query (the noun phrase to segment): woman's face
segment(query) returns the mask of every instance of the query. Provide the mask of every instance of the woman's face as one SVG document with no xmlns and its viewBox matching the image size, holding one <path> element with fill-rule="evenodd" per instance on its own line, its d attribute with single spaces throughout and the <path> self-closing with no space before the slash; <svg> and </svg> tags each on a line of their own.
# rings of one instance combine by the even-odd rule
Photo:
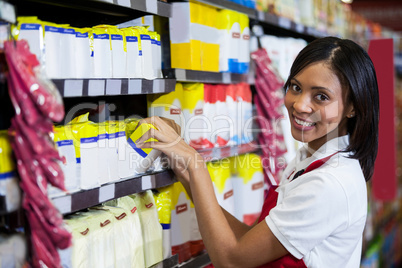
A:
<svg viewBox="0 0 402 268">
<path fill-rule="evenodd" d="M 353 104 L 348 104 L 346 100 L 347 92 L 344 91 L 338 78 L 325 62 L 318 62 L 309 65 L 302 70 L 292 79 L 289 87 L 285 96 L 285 105 L 288 111 L 291 124 L 291 131 L 294 138 L 299 141 L 307 143 L 310 149 L 316 150 L 329 140 L 333 138 L 347 134 L 347 119 L 354 115 Z"/>
</svg>

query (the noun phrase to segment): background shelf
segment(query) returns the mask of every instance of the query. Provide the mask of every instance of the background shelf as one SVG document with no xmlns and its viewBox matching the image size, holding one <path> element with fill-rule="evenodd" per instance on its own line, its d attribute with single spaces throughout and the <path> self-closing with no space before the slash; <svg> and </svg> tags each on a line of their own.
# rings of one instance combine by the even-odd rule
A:
<svg viewBox="0 0 402 268">
<path fill-rule="evenodd" d="M 106 201 L 122 197 L 128 195 L 166 186 L 176 182 L 173 172 L 170 170 L 149 174 L 145 174 L 141 176 L 121 180 L 103 185 L 99 187 L 87 190 L 83 190 L 65 195 L 50 197 L 55 206 L 63 214 L 67 214 L 81 210 L 89 207 L 94 206 Z"/>
<path fill-rule="evenodd" d="M 134 95 L 144 94 L 163 93 L 174 91 L 176 82 L 176 79 L 156 79 L 152 80 L 123 78 L 121 79 L 54 79 L 52 80 L 63 97 L 78 97 L 89 96 Z"/>
<path fill-rule="evenodd" d="M 246 74 L 225 73 L 215 72 L 200 71 L 180 69 L 169 69 L 164 71 L 165 76 L 170 77 L 175 77 L 177 81 L 186 82 L 192 82 L 213 83 L 230 84 L 234 83 L 247 82 L 248 80 L 248 75 Z"/>
</svg>

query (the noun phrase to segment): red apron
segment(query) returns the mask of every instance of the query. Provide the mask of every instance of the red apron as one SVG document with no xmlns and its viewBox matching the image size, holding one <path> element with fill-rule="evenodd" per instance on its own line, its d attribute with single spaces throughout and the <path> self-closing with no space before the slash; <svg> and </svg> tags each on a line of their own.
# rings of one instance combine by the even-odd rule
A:
<svg viewBox="0 0 402 268">
<path fill-rule="evenodd" d="M 307 267 L 302 259 L 299 260 L 292 255 L 288 254 L 276 260 L 261 266 L 258 268 L 297 268 L 301 267 L 305 268 Z M 277 205 L 278 192 L 276 190 L 278 186 L 271 186 L 268 192 L 267 198 L 264 202 L 261 214 L 259 218 L 258 222 L 265 220 L 266 216 L 268 216 L 271 209 Z M 331 157 L 337 153 L 337 152 L 322 159 L 317 160 L 310 164 L 305 170 L 301 170 L 295 174 L 292 180 L 296 179 L 300 175 L 307 173 L 319 167 L 328 161 Z"/>
</svg>

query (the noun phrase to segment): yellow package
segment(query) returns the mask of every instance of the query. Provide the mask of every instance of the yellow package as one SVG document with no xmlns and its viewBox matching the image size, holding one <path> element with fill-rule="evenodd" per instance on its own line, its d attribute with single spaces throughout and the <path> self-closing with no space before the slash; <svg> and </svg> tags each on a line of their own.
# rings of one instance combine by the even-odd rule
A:
<svg viewBox="0 0 402 268">
<path fill-rule="evenodd" d="M 147 171 L 152 165 L 156 158 L 160 156 L 161 152 L 158 150 L 150 148 L 138 148 L 135 143 L 142 135 L 152 128 L 157 129 L 153 125 L 144 123 L 137 127 L 133 133 L 130 136 L 127 142 L 134 151 L 132 156 L 130 154 L 130 166 L 138 173 L 143 173 Z M 158 141 L 155 139 L 151 138 L 146 141 L 147 142 Z"/>
<path fill-rule="evenodd" d="M 169 185 L 169 186 L 158 188 L 154 194 L 155 203 L 157 208 L 159 221 L 163 229 L 162 233 L 163 237 L 163 258 L 165 259 L 171 256 L 171 217 L 172 195 L 173 185 Z"/>
<path fill-rule="evenodd" d="M 9 173 L 15 171 L 15 163 L 13 159 L 12 153 L 12 149 L 7 131 L 8 130 L 1 130 L 0 133 L 0 176 L 5 176 L 1 174 L 4 174 Z"/>
<path fill-rule="evenodd" d="M 148 116 L 159 116 L 171 119 L 175 121 L 179 125 L 182 127 L 184 126 L 184 118 L 182 112 L 183 90 L 183 85 L 178 82 L 175 87 L 175 91 L 167 93 L 161 94 L 148 94 L 147 96 Z"/>
</svg>

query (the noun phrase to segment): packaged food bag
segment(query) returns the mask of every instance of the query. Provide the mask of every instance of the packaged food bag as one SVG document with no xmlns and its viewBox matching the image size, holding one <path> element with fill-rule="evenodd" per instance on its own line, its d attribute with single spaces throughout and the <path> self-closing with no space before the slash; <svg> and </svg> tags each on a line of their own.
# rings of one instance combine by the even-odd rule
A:
<svg viewBox="0 0 402 268">
<path fill-rule="evenodd" d="M 30 16 L 26 17 L 17 17 L 18 24 L 16 28 L 13 28 L 13 35 L 19 40 L 23 39 L 27 41 L 31 52 L 36 55 L 37 59 L 41 62 L 43 62 L 43 54 L 45 53 L 44 48 L 44 30 L 42 25 L 42 21 L 40 21 L 37 17 Z"/>
<path fill-rule="evenodd" d="M 184 131 L 184 116 L 182 112 L 183 90 L 183 85 L 180 83 L 176 83 L 175 90 L 171 92 L 162 94 L 148 94 L 147 96 L 148 112 L 148 116 L 158 116 L 168 118 L 174 120 L 176 124 L 180 125 Z"/>
<path fill-rule="evenodd" d="M 147 29 L 147 27 L 138 26 L 134 27 L 139 31 L 140 35 L 141 44 L 142 58 L 142 72 L 143 78 L 148 79 L 152 79 L 156 78 L 154 74 L 153 60 L 152 45 L 150 32 Z"/>
<path fill-rule="evenodd" d="M 229 113 L 229 106 L 226 102 L 227 97 L 226 92 L 227 85 L 215 85 L 214 89 L 214 93 L 216 97 L 216 111 L 214 120 L 215 124 L 214 138 L 215 146 L 222 147 L 228 144 L 230 140 L 231 133 L 234 129 L 233 121 Z"/>
<path fill-rule="evenodd" d="M 130 153 L 131 147 L 128 145 L 126 135 L 126 123 L 123 121 L 116 121 L 116 140 L 117 144 L 118 164 L 118 170 L 119 178 L 125 178 L 129 177 L 133 175 L 133 173 L 130 169 Z"/>
<path fill-rule="evenodd" d="M 62 125 L 54 127 L 54 140 L 57 146 L 57 151 L 58 149 L 59 154 L 65 158 L 65 162 L 59 162 L 64 174 L 65 182 L 65 189 L 71 192 L 75 191 L 79 189 L 80 185 L 79 177 L 76 176 L 77 169 L 76 156 L 75 152 L 74 143 L 72 137 L 68 137 L 71 132 L 71 125 Z"/>
<path fill-rule="evenodd" d="M 198 17 L 198 21 L 191 26 L 193 27 L 191 30 L 195 39 L 201 40 L 201 70 L 205 71 L 218 72 L 219 70 L 219 51 L 220 47 L 218 35 L 220 34 L 217 27 L 218 13 L 217 9 L 209 5 L 199 3 L 200 14 Z"/>
<path fill-rule="evenodd" d="M 112 181 L 112 179 L 109 175 L 109 171 L 108 166 L 109 168 L 108 160 L 109 162 L 108 153 L 108 139 L 107 135 L 106 126 L 107 126 L 105 122 L 97 123 L 98 133 L 97 137 L 98 151 L 97 157 L 98 161 L 98 165 L 99 181 L 100 185 L 105 184 Z"/>
<path fill-rule="evenodd" d="M 76 74 L 74 59 L 75 61 L 76 46 L 75 48 L 76 40 L 76 33 L 74 28 L 67 25 L 60 25 L 60 51 L 59 49 L 60 61 L 59 63 L 60 67 L 60 78 L 75 78 Z M 88 45 L 89 48 L 89 42 Z"/>
<path fill-rule="evenodd" d="M 140 35 L 139 31 L 133 27 L 129 27 L 127 28 L 122 28 L 125 38 L 126 42 L 125 41 L 127 59 L 126 63 L 127 65 L 126 70 L 127 68 L 127 78 L 142 78 L 142 53 Z"/>
<path fill-rule="evenodd" d="M 107 165 L 109 181 L 116 181 L 119 179 L 118 158 L 118 140 L 117 136 L 118 130 L 117 123 L 113 121 L 106 121 L 105 123 L 107 139 L 106 150 L 107 161 Z"/>
<path fill-rule="evenodd" d="M 93 57 L 94 77 L 105 78 L 111 78 L 113 73 L 112 70 L 112 51 L 110 37 L 110 31 L 108 25 L 99 25 L 93 27 L 91 36 L 93 47 Z"/>
<path fill-rule="evenodd" d="M 67 226 L 67 228 L 72 234 L 72 246 L 69 251 L 65 251 L 61 254 L 61 258 L 63 267 L 71 267 L 75 268 L 82 267 L 93 267 L 92 260 L 92 237 L 93 233 L 87 220 L 87 216 L 80 214 L 74 214 L 69 216 L 64 220 Z"/>
<path fill-rule="evenodd" d="M 145 267 L 144 250 L 144 243 L 140 218 L 139 214 L 138 207 L 136 200 L 128 196 L 123 197 L 106 202 L 106 205 L 118 207 L 125 209 L 128 216 L 130 227 L 126 230 L 126 234 L 129 238 L 132 243 L 132 247 L 130 249 L 130 262 L 129 260 L 130 267 Z"/>
<path fill-rule="evenodd" d="M 147 190 L 147 191 L 137 194 L 129 196 L 134 199 L 138 207 L 143 235 L 144 243 L 145 263 L 145 267 L 149 267 L 163 260 L 162 226 L 160 224 L 158 218 L 158 214 L 153 195 L 151 190 Z"/>
<path fill-rule="evenodd" d="M 47 22 L 43 22 L 44 28 L 44 42 L 45 46 L 44 61 L 46 69 L 46 73 L 49 78 L 60 78 L 62 77 L 60 61 L 61 59 L 61 41 L 60 43 L 62 28 L 58 24 Z"/>
<path fill-rule="evenodd" d="M 92 242 L 91 249 L 91 259 L 92 267 L 100 267 L 109 268 L 114 267 L 115 254 L 114 247 L 115 236 L 114 231 L 114 226 L 116 219 L 108 211 L 97 208 L 91 208 L 89 212 L 82 213 L 87 216 L 87 220 L 89 224 L 89 229 L 91 230 L 92 234 L 91 238 Z"/>
<path fill-rule="evenodd" d="M 173 184 L 165 187 L 159 188 L 154 192 L 154 196 L 155 202 L 157 208 L 159 221 L 162 227 L 163 243 L 163 258 L 166 259 L 171 256 L 171 214 L 172 198 Z"/>
<path fill-rule="evenodd" d="M 238 90 L 237 88 L 238 110 L 238 132 L 239 140 L 241 144 L 245 144 L 250 142 L 253 140 L 252 125 L 253 127 L 252 114 L 252 93 L 249 84 L 243 83 L 237 84 Z"/>
<path fill-rule="evenodd" d="M 238 108 L 238 104 L 237 93 L 238 95 L 237 85 L 234 84 L 230 84 L 225 86 L 226 92 L 226 106 L 228 113 L 228 117 L 230 128 L 228 145 L 232 146 L 240 144 L 238 126 L 240 123 L 238 120 L 238 112 L 239 114 Z"/>
<path fill-rule="evenodd" d="M 172 255 L 178 255 L 179 263 L 181 263 L 191 258 L 191 237 L 192 223 L 191 202 L 190 198 L 187 194 L 183 186 L 180 182 L 178 182 L 173 184 L 172 198 L 171 217 L 171 245 Z"/>
<path fill-rule="evenodd" d="M 132 251 L 135 247 L 134 241 L 132 239 L 132 235 L 129 233 L 132 232 L 132 226 L 130 221 L 128 212 L 124 208 L 112 206 L 105 206 L 100 207 L 104 210 L 107 210 L 114 218 L 115 220 L 113 224 L 114 250 L 114 267 L 131 268 L 132 266 Z"/>
<path fill-rule="evenodd" d="M 190 217 L 190 252 L 192 257 L 195 257 L 201 254 L 205 249 L 205 248 L 200 232 L 196 214 L 194 205 L 192 201 L 190 201 L 190 207 L 189 211 Z"/>
<path fill-rule="evenodd" d="M 212 126 L 208 119 L 204 114 L 204 84 L 200 83 L 183 83 L 183 94 L 182 111 L 184 115 L 185 122 L 184 129 L 184 138 L 186 142 L 196 149 L 213 148 L 214 145 L 207 138 L 210 133 L 211 135 Z"/>
<path fill-rule="evenodd" d="M 137 128 L 130 136 L 130 137 L 127 141 L 130 146 L 134 149 L 135 153 L 130 156 L 132 161 L 131 165 L 133 165 L 134 169 L 137 173 L 143 173 L 147 171 L 152 165 L 155 160 L 160 156 L 161 152 L 158 150 L 150 148 L 138 148 L 135 143 L 139 138 L 151 128 L 155 129 L 154 125 L 148 124 L 140 124 Z M 146 141 L 147 142 L 157 141 L 155 139 L 151 138 Z"/>
<path fill-rule="evenodd" d="M 219 17 L 220 21 L 219 25 L 221 39 L 220 40 L 220 72 L 226 72 L 239 73 L 239 64 L 240 44 L 241 30 L 239 20 L 239 13 L 230 10 L 223 9 L 219 11 Z"/>
<path fill-rule="evenodd" d="M 241 32 L 239 46 L 239 67 L 238 72 L 241 74 L 248 74 L 249 70 L 250 56 L 250 36 L 249 19 L 247 15 L 246 14 L 238 13 Z"/>
<path fill-rule="evenodd" d="M 75 28 L 75 50 L 73 54 L 74 59 L 73 63 L 75 72 L 74 77 L 77 78 L 93 78 L 93 68 L 91 58 L 91 49 L 90 42 L 89 38 L 91 29 L 89 28 Z"/>
<path fill-rule="evenodd" d="M 100 177 L 99 170 L 98 151 L 99 153 L 98 144 L 98 128 L 96 124 L 90 121 L 86 122 L 73 123 L 71 127 L 73 139 L 76 155 L 77 171 L 79 172 L 80 184 L 80 189 L 89 189 L 100 186 L 99 177 Z"/>
<path fill-rule="evenodd" d="M 125 40 L 123 31 L 122 31 L 115 26 L 114 27 L 110 26 L 109 31 L 110 31 L 110 35 L 112 54 L 112 77 L 115 78 L 120 78 L 127 77 L 127 54 L 125 48 Z"/>
<path fill-rule="evenodd" d="M 234 200 L 233 195 L 234 193 L 233 189 L 232 180 L 230 180 L 231 175 L 230 168 L 229 159 L 226 158 L 219 161 L 213 162 L 207 162 L 207 167 L 213 183 L 214 187 L 215 194 L 220 205 L 223 208 L 228 212 L 234 215 Z"/>
<path fill-rule="evenodd" d="M 231 168 L 233 189 L 236 194 L 235 200 L 235 214 L 236 218 L 245 223 L 251 225 L 257 220 L 260 214 L 264 200 L 264 178 L 262 165 L 260 156 L 252 153 L 249 153 L 231 158 Z"/>
<path fill-rule="evenodd" d="M 21 193 L 17 176 L 15 163 L 12 154 L 12 150 L 7 131 L 0 131 L 0 196 L 2 201 L 0 203 L 2 212 L 11 212 L 15 211 L 20 208 L 21 200 Z"/>
<path fill-rule="evenodd" d="M 203 84 L 204 92 L 204 101 L 203 116 L 205 119 L 205 123 L 207 124 L 207 128 L 204 134 L 205 142 L 209 144 L 208 148 L 209 147 L 213 147 L 216 141 L 216 134 L 215 136 L 217 126 L 216 121 L 216 108 L 217 110 L 216 99 L 217 95 L 216 94 L 215 85 L 209 84 Z"/>
<path fill-rule="evenodd" d="M 196 2 L 174 2 L 172 5 L 172 15 L 169 19 L 169 26 L 171 54 L 171 68 L 177 68 L 195 70 L 201 70 L 201 40 L 195 36 L 197 32 L 195 29 L 201 15 L 200 4 Z"/>
</svg>

